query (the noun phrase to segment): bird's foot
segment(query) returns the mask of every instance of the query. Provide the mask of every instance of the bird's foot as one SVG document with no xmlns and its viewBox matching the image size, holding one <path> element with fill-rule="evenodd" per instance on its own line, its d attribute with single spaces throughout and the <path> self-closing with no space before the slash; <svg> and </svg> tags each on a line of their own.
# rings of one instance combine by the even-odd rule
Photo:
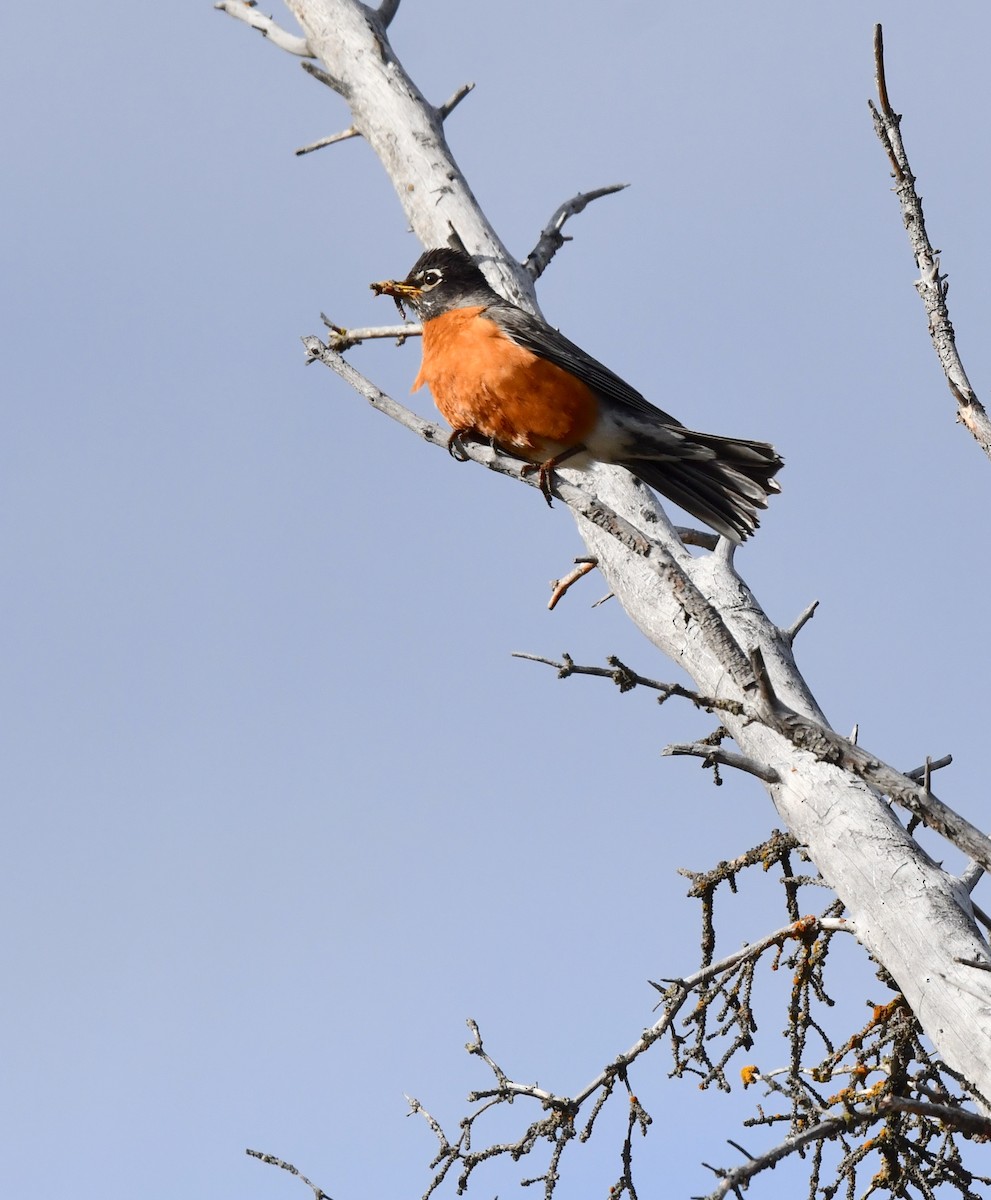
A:
<svg viewBox="0 0 991 1200">
<path fill-rule="evenodd" d="M 544 463 L 525 463 L 521 468 L 521 476 L 526 477 L 534 472 L 538 472 L 538 486 L 549 507 L 553 507 L 553 494 L 551 488 L 551 478 L 553 474 L 555 460 L 551 459 Z"/>
<path fill-rule="evenodd" d="M 478 430 L 472 427 L 453 430 L 447 440 L 447 451 L 457 462 L 466 462 L 469 458 L 463 439 L 479 440 L 480 436 Z"/>
<path fill-rule="evenodd" d="M 560 453 L 541 463 L 526 463 L 521 470 L 521 475 L 525 476 L 535 471 L 538 471 L 538 486 L 549 507 L 552 507 L 552 498 L 551 481 L 554 471 L 559 464 L 576 455 L 583 453 L 586 448 L 582 443 Z"/>
</svg>

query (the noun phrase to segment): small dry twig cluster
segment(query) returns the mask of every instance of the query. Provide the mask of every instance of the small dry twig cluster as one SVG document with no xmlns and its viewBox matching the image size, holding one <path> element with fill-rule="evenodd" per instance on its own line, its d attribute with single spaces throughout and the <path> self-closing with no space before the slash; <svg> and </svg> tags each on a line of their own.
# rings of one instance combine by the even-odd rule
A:
<svg viewBox="0 0 991 1200">
<path fill-rule="evenodd" d="M 792 836 L 776 831 L 766 841 L 736 859 L 706 872 L 685 872 L 702 907 L 702 966 L 694 975 L 653 984 L 662 994 L 660 1017 L 629 1050 L 618 1055 L 573 1097 L 511 1079 L 486 1049 L 476 1022 L 468 1022 L 473 1037 L 465 1048 L 483 1061 L 493 1077 L 493 1085 L 469 1094 L 472 1110 L 461 1119 L 457 1136 L 449 1136 L 418 1100 L 408 1097 L 411 1111 L 424 1117 L 439 1143 L 425 1200 L 456 1170 L 456 1193 L 464 1193 L 476 1168 L 495 1158 L 525 1159 L 543 1145 L 548 1155 L 541 1173 L 520 1180 L 523 1185 L 542 1185 L 545 1197 L 551 1198 L 561 1178 L 562 1157 L 570 1145 L 590 1141 L 600 1114 L 617 1092 L 627 1099 L 628 1113 L 611 1200 L 638 1195 L 633 1171 L 635 1132 L 645 1137 L 653 1120 L 630 1082 L 634 1062 L 660 1039 L 670 1039 L 674 1077 L 696 1076 L 699 1088 L 731 1089 L 730 1063 L 755 1049 L 758 1026 L 754 1011 L 754 990 L 766 976 L 760 968 L 791 972 L 786 1028 L 787 1063 L 767 1072 L 749 1062 L 737 1068 L 744 1089 L 759 1085 L 782 1106 L 778 1112 L 759 1102 L 746 1128 L 786 1129 L 785 1137 L 763 1153 L 752 1154 L 730 1141 L 746 1161 L 735 1167 L 710 1167 L 720 1181 L 707 1200 L 740 1192 L 751 1178 L 795 1154 L 809 1163 L 809 1199 L 856 1195 L 866 1171 L 872 1172 L 866 1193 L 929 1197 L 946 1185 L 966 1200 L 980 1200 L 973 1186 L 990 1182 L 963 1167 L 957 1139 L 991 1140 L 991 1123 L 964 1107 L 967 1087 L 926 1050 L 916 1021 L 899 993 L 885 1003 L 866 1002 L 871 1014 L 863 1027 L 839 1041 L 827 1030 L 827 1015 L 835 1005 L 826 988 L 825 965 L 836 933 L 852 931 L 833 900 L 820 916 L 800 916 L 800 889 L 823 885 L 819 877 L 795 872 L 792 858 L 802 853 Z M 789 924 L 716 961 L 715 899 L 720 888 L 736 892 L 738 875 L 754 867 L 765 873 L 777 867 Z M 536 1102 L 540 1111 L 515 1140 L 488 1143 L 480 1135 L 483 1118 L 495 1108 L 522 1099 Z M 881 969 L 877 976 L 888 988 L 894 985 Z"/>
</svg>

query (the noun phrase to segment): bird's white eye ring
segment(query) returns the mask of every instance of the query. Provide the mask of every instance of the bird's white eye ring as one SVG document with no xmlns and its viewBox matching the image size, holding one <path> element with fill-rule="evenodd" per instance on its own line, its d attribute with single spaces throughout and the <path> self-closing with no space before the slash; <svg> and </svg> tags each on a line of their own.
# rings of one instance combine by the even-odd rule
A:
<svg viewBox="0 0 991 1200">
<path fill-rule="evenodd" d="M 422 273 L 422 281 L 424 286 L 428 288 L 432 288 L 441 282 L 442 278 L 441 271 L 430 269 Z"/>
</svg>

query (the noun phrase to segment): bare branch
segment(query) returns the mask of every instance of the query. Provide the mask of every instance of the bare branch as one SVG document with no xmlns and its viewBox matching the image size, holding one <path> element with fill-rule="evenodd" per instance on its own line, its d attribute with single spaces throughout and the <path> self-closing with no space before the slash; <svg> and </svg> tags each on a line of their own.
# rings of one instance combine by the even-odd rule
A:
<svg viewBox="0 0 991 1200">
<path fill-rule="evenodd" d="M 903 219 L 921 276 L 915 285 L 925 306 L 933 345 L 957 405 L 958 420 L 965 425 L 987 455 L 991 458 L 991 420 L 970 384 L 959 355 L 946 301 L 948 283 L 939 270 L 939 257 L 928 238 L 923 210 L 900 131 L 900 118 L 891 108 L 885 76 L 882 29 L 879 23 L 874 30 L 874 48 L 879 107 L 869 101 L 876 133 L 889 157 L 896 182 L 895 191 L 900 203 Z"/>
<path fill-rule="evenodd" d="M 712 551 L 716 549 L 720 536 L 712 532 L 688 527 L 676 526 L 675 530 L 685 546 L 692 545 Z"/>
<path fill-rule="evenodd" d="M 878 1105 L 879 1111 L 907 1112 L 935 1122 L 939 1122 L 972 1136 L 979 1137 L 986 1140 L 991 1139 L 991 1120 L 980 1115 L 955 1106 L 911 1100 L 903 1097 L 890 1096 L 882 1099 Z M 987 964 L 982 964 L 982 969 L 991 969 Z"/>
<path fill-rule="evenodd" d="M 398 345 L 403 345 L 407 338 L 422 336 L 422 329 L 419 325 L 407 323 L 401 325 L 358 328 L 351 329 L 335 325 L 324 313 L 320 313 L 321 318 L 331 335 L 328 341 L 329 348 L 338 353 L 342 353 L 366 340 L 394 338 Z"/>
<path fill-rule="evenodd" d="M 297 1177 L 313 1191 L 315 1200 L 333 1200 L 330 1196 L 304 1175 L 292 1164 L 275 1156 L 247 1148 L 246 1154 L 268 1164 L 278 1167 Z"/>
<path fill-rule="evenodd" d="M 307 58 L 315 57 L 305 37 L 294 35 L 278 26 L 273 19 L 258 12 L 253 2 L 249 3 L 244 0 L 219 0 L 214 5 L 215 9 L 222 11 L 257 30 L 277 47 L 291 54 Z"/>
<path fill-rule="evenodd" d="M 356 137 L 361 136 L 356 127 L 352 126 L 345 130 L 330 136 L 323 138 L 299 148 L 294 151 L 296 156 L 301 156 L 322 148 Z"/>
<path fill-rule="evenodd" d="M 666 1032 L 688 997 L 698 988 L 743 963 L 759 958 L 771 947 L 783 945 L 791 939 L 812 937 L 819 931 L 855 933 L 854 923 L 842 918 L 820 918 L 809 916 L 796 923 L 792 923 L 749 944 L 683 978 L 667 982 L 666 988 L 653 984 L 665 997 L 665 1012 L 625 1053 L 621 1054 L 572 1098 L 575 1104 L 581 1104 L 598 1089 L 616 1070 L 627 1068 L 654 1042 Z"/>
<path fill-rule="evenodd" d="M 377 15 L 384 28 L 387 28 L 396 14 L 400 5 L 401 0 L 382 0 L 377 10 Z"/>
<path fill-rule="evenodd" d="M 780 777 L 777 771 L 744 755 L 702 742 L 671 744 L 663 748 L 661 752 L 663 756 L 692 756 L 702 758 L 704 766 L 717 763 L 749 773 L 769 784 L 780 783 Z"/>
<path fill-rule="evenodd" d="M 553 610 L 574 583 L 583 577 L 597 566 L 597 559 L 590 557 L 575 558 L 576 567 L 564 577 L 551 581 L 552 595 L 548 602 L 548 610 Z"/>
<path fill-rule="evenodd" d="M 936 760 L 927 760 L 926 764 L 912 769 L 905 772 L 906 777 L 916 782 L 922 782 L 928 773 L 945 768 L 953 763 L 952 755 L 948 754 Z"/>
<path fill-rule="evenodd" d="M 441 121 L 445 120 L 448 116 L 457 106 L 476 86 L 474 82 L 467 82 L 457 89 L 447 101 L 437 108 L 437 114 Z"/>
<path fill-rule="evenodd" d="M 305 71 L 315 79 L 340 95 L 347 97 L 347 89 L 342 81 L 325 70 L 309 62 L 303 62 L 301 65 Z"/>
<path fill-rule="evenodd" d="M 542 231 L 536 244 L 523 263 L 524 268 L 534 280 L 540 277 L 557 251 L 569 240 L 561 232 L 562 227 L 571 216 L 579 214 L 594 200 L 624 189 L 630 185 L 622 183 L 607 186 L 585 193 L 580 193 L 559 206 Z"/>
<path fill-rule="evenodd" d="M 742 1185 L 764 1170 L 775 1167 L 777 1163 L 815 1143 L 829 1141 L 841 1132 L 852 1132 L 859 1127 L 879 1120 L 878 1114 L 874 1112 L 848 1112 L 828 1118 L 788 1138 L 763 1154 L 749 1157 L 748 1161 L 729 1171 L 708 1167 L 716 1174 L 720 1176 L 721 1182 L 704 1200 L 718 1200 L 731 1192 L 740 1195 Z"/>
<path fill-rule="evenodd" d="M 791 626 L 781 631 L 789 646 L 793 645 L 794 641 L 798 634 L 804 626 L 814 615 L 819 605 L 819 600 L 814 600 L 803 611 Z"/>
<path fill-rule="evenodd" d="M 702 695 L 677 683 L 665 683 L 640 675 L 629 668 L 613 655 L 608 658 L 609 667 L 584 666 L 575 663 L 569 654 L 565 653 L 560 662 L 537 655 L 524 652 L 513 652 L 513 657 L 550 666 L 556 669 L 561 680 L 576 674 L 610 678 L 623 693 L 639 686 L 660 692 L 659 700 L 661 704 L 672 695 L 691 700 L 695 706 L 709 712 L 720 710 L 740 714 L 744 709 L 739 701 Z"/>
</svg>

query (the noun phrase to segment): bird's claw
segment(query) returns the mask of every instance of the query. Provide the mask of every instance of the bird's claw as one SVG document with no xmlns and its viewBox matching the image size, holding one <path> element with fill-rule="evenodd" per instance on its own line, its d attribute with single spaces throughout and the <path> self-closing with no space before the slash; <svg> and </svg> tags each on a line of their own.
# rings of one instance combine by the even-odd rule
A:
<svg viewBox="0 0 991 1200">
<path fill-rule="evenodd" d="M 462 429 L 452 431 L 447 440 L 447 449 L 452 458 L 459 462 L 465 462 L 469 460 L 469 456 L 464 445 L 463 438 L 467 436 L 473 436 L 475 431 L 471 429 Z"/>
<path fill-rule="evenodd" d="M 538 472 L 538 486 L 549 507 L 553 507 L 553 494 L 551 488 L 551 477 L 553 473 L 553 461 L 543 463 L 525 463 L 521 469 L 521 476 L 525 477 L 535 471 Z"/>
</svg>

